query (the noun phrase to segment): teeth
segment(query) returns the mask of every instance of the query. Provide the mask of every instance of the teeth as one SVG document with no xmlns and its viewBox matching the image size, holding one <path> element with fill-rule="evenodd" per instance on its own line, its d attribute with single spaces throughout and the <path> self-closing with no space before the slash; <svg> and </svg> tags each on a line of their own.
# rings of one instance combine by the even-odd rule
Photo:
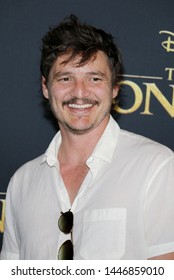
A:
<svg viewBox="0 0 174 280">
<path fill-rule="evenodd" d="M 77 104 L 69 104 L 68 106 L 71 108 L 79 109 L 83 109 L 92 107 L 94 105 L 90 104 L 85 104 L 81 105 Z"/>
</svg>

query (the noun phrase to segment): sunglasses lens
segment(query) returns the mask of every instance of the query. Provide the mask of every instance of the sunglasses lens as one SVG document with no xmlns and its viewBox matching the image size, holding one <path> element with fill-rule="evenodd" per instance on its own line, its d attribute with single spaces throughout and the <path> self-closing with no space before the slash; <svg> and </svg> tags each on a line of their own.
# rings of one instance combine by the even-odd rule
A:
<svg viewBox="0 0 174 280">
<path fill-rule="evenodd" d="M 59 229 L 64 233 L 67 234 L 71 232 L 73 225 L 73 213 L 69 211 L 68 212 L 62 213 L 62 214 L 59 219 L 58 222 Z"/>
<path fill-rule="evenodd" d="M 65 241 L 62 245 L 59 250 L 58 257 L 59 260 L 73 260 L 73 246 L 71 240 L 66 240 L 68 241 Z"/>
</svg>

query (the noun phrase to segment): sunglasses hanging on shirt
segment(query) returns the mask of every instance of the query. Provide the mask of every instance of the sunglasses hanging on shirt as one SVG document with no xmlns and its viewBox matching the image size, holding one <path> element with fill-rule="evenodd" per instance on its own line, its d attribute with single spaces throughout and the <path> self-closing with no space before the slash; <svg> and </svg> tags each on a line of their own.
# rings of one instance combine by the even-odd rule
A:
<svg viewBox="0 0 174 280">
<path fill-rule="evenodd" d="M 65 241 L 61 246 L 58 252 L 58 260 L 73 260 L 74 252 L 72 237 L 73 219 L 73 214 L 70 210 L 66 212 L 65 213 L 61 212 L 61 215 L 58 221 L 58 226 L 61 232 L 62 232 L 65 234 L 71 234 L 71 239 Z"/>
</svg>

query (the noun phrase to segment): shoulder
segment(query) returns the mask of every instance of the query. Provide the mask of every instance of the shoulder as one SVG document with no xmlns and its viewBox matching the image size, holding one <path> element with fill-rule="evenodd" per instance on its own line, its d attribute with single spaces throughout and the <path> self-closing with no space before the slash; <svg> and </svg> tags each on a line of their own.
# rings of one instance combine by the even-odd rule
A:
<svg viewBox="0 0 174 280">
<path fill-rule="evenodd" d="M 162 156 L 167 157 L 174 157 L 174 153 L 171 149 L 164 145 L 158 142 L 139 134 L 128 131 L 120 128 L 117 122 L 112 118 L 111 117 L 109 129 L 112 131 L 112 135 L 108 135 L 113 138 L 117 143 L 116 148 L 117 146 L 117 152 L 120 151 L 124 156 L 124 154 L 143 155 L 144 157 L 152 155 L 153 156 L 159 154 Z"/>
<path fill-rule="evenodd" d="M 29 161 L 24 164 L 16 171 L 14 175 L 18 175 L 20 176 L 24 174 L 29 172 L 30 173 L 34 172 L 34 170 L 36 170 L 40 168 L 42 164 L 42 162 L 44 155 L 41 155 L 36 158 Z"/>
<path fill-rule="evenodd" d="M 24 197 L 29 196 L 27 195 L 35 189 L 36 189 L 43 168 L 42 159 L 43 159 L 43 155 L 29 161 L 20 167 L 12 176 L 8 185 L 6 196 L 6 204 L 8 205 L 12 203 L 13 204 L 17 203 L 17 204 L 20 208 L 21 202 L 22 202 Z"/>
<path fill-rule="evenodd" d="M 16 171 L 10 180 L 9 187 L 15 185 L 15 188 L 19 188 L 20 186 L 20 185 L 25 183 L 25 185 L 30 183 L 30 181 L 34 178 L 36 178 L 37 181 L 37 178 L 42 170 L 42 164 L 43 156 L 45 155 L 42 155 L 38 157 L 29 161 L 24 164 L 19 168 Z"/>
<path fill-rule="evenodd" d="M 121 149 L 125 151 L 123 152 L 128 154 L 126 155 L 131 155 L 133 159 L 134 158 L 143 158 L 143 160 L 154 160 L 161 161 L 170 160 L 174 159 L 174 153 L 171 149 L 166 146 L 159 143 L 141 135 L 136 134 L 125 130 L 120 130 L 119 144 Z"/>
</svg>

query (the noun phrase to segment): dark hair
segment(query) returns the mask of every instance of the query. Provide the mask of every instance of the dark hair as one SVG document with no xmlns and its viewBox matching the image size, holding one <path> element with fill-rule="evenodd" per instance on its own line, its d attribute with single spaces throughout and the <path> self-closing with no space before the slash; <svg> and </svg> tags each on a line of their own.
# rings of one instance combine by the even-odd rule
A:
<svg viewBox="0 0 174 280">
<path fill-rule="evenodd" d="M 79 65 L 85 64 L 87 62 L 100 50 L 104 52 L 107 55 L 112 74 L 112 83 L 113 85 L 117 84 L 120 79 L 121 61 L 121 56 L 117 46 L 113 41 L 112 35 L 108 34 L 102 30 L 89 25 L 83 24 L 79 22 L 78 18 L 74 15 L 70 15 L 69 17 L 64 19 L 58 26 L 51 28 L 46 35 L 42 38 L 41 58 L 40 67 L 41 73 L 45 78 L 48 82 L 49 73 L 52 66 L 58 57 L 66 53 L 70 53 L 70 55 L 66 63 L 74 59 L 79 53 L 82 57 L 79 63 Z"/>
</svg>

